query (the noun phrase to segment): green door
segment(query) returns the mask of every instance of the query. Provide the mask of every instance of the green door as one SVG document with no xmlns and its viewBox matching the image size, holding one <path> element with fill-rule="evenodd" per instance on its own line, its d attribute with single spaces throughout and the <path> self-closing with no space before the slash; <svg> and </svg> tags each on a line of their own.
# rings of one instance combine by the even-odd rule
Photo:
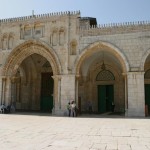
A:
<svg viewBox="0 0 150 150">
<path fill-rule="evenodd" d="M 111 105 L 114 100 L 114 90 L 113 85 L 98 85 L 98 112 L 100 113 L 104 113 L 110 111 L 111 111 Z"/>
<path fill-rule="evenodd" d="M 150 84 L 145 84 L 145 105 L 148 105 L 148 109 L 150 112 Z"/>
<path fill-rule="evenodd" d="M 104 85 L 98 85 L 98 111 L 99 113 L 103 113 L 106 112 L 106 86 Z"/>
<path fill-rule="evenodd" d="M 52 77 L 52 73 L 42 73 L 41 76 L 41 111 L 46 112 L 52 112 L 53 104 L 53 95 L 52 97 L 53 91 L 53 87 L 54 83 Z"/>
<path fill-rule="evenodd" d="M 111 111 L 112 106 L 112 102 L 114 102 L 114 90 L 113 85 L 106 85 L 106 111 Z"/>
</svg>

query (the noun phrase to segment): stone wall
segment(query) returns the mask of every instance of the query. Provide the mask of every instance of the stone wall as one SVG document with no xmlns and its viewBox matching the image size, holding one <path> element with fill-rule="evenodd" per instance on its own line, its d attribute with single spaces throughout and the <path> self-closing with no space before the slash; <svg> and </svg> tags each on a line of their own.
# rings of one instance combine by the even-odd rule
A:
<svg viewBox="0 0 150 150">
<path fill-rule="evenodd" d="M 84 22 L 80 27 L 80 11 L 75 12 L 65 12 L 37 15 L 25 16 L 27 17 L 12 18 L 0 20 L 0 76 L 6 76 L 4 69 L 8 69 L 7 67 L 11 66 L 11 62 L 13 61 L 14 68 L 10 68 L 13 70 L 20 62 L 15 61 L 15 57 L 21 61 L 24 59 L 19 59 L 17 52 L 21 54 L 22 53 L 21 57 L 25 59 L 36 52 L 47 59 L 51 63 L 52 69 L 54 72 L 54 76 L 60 76 L 57 85 L 55 82 L 55 88 L 58 92 L 55 92 L 56 104 L 57 112 L 61 112 L 62 115 L 65 110 L 68 100 L 73 99 L 77 100 L 76 94 L 77 90 L 75 76 L 79 76 L 79 87 L 79 95 L 77 96 L 83 95 L 83 101 L 94 98 L 94 109 L 97 110 L 96 105 L 97 95 L 96 90 L 98 83 L 94 82 L 94 78 L 98 72 L 91 71 L 90 68 L 96 67 L 96 63 L 102 64 L 102 54 L 105 53 L 106 63 L 114 69 L 115 67 L 118 73 L 114 76 L 121 79 L 114 82 L 115 88 L 115 99 L 120 99 L 115 102 L 118 109 L 127 105 L 129 109 L 126 115 L 133 116 L 143 116 L 144 114 L 144 75 L 143 73 L 144 69 L 148 70 L 150 65 L 149 61 L 150 47 L 150 22 L 142 22 L 118 24 L 100 25 L 90 26 L 87 21 L 84 27 Z M 4 98 L 3 90 L 7 90 L 5 92 L 7 103 L 11 98 L 9 79 L 7 75 L 5 88 L 2 88 L 2 80 L 0 83 L 1 99 Z M 137 72 L 136 78 L 133 79 L 131 74 L 135 72 Z M 43 45 L 43 48 L 35 47 L 36 43 L 41 43 L 38 45 Z M 142 91 L 140 95 L 136 96 L 134 95 L 140 91 Z M 23 51 L 25 45 L 29 48 L 25 51 Z M 137 87 L 133 88 L 135 82 L 137 82 Z M 123 74 L 127 75 L 126 82 Z M 91 95 L 84 94 L 92 91 Z M 142 88 L 139 88 L 140 84 L 143 84 Z M 139 110 L 134 110 L 136 106 Z M 135 101 L 136 105 L 132 106 Z M 144 66 L 146 61 L 146 67 Z M 129 90 L 125 90 L 126 87 Z M 90 64 L 95 61 L 92 65 Z M 32 41 L 34 42 L 27 42 Z"/>
</svg>

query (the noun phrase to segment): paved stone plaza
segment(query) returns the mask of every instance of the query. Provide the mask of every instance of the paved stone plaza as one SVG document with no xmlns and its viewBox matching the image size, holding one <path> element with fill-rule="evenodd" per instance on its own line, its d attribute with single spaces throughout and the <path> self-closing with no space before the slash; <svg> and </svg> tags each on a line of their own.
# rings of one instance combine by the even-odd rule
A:
<svg viewBox="0 0 150 150">
<path fill-rule="evenodd" d="M 116 116 L 99 116 L 94 115 L 77 117 L 78 118 L 60 117 L 56 117 L 48 115 L 23 113 L 21 114 L 9 114 L 11 115 L 3 114 L 0 115 L 0 140 L 1 150 L 150 150 L 150 118 L 127 118 Z"/>
</svg>

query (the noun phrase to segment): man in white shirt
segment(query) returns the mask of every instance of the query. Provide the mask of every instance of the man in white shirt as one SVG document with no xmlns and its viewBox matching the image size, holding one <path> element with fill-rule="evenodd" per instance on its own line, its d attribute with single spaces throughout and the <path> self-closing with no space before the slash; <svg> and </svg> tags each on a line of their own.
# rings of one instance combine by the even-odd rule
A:
<svg viewBox="0 0 150 150">
<path fill-rule="evenodd" d="M 76 105 L 74 101 L 72 101 L 71 108 L 73 118 L 74 117 L 76 116 Z"/>
</svg>

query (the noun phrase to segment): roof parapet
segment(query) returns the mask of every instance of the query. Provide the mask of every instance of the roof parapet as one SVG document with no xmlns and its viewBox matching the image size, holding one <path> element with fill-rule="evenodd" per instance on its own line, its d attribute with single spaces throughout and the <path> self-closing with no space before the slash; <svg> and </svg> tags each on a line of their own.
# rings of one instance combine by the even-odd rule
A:
<svg viewBox="0 0 150 150">
<path fill-rule="evenodd" d="M 15 22 L 25 21 L 33 18 L 37 19 L 38 18 L 42 19 L 49 18 L 53 16 L 60 16 L 75 15 L 80 15 L 80 11 L 67 11 L 63 12 L 58 12 L 43 14 L 33 15 L 20 17 L 10 18 L 4 19 L 0 19 L 0 23 L 4 23 Z"/>
<path fill-rule="evenodd" d="M 80 27 L 84 29 L 99 28 L 110 28 L 114 27 L 112 28 L 117 27 L 123 27 L 132 26 L 145 25 L 149 25 L 150 23 L 150 21 L 139 21 L 135 22 L 130 22 L 116 23 L 104 24 L 94 25 L 92 26 Z"/>
<path fill-rule="evenodd" d="M 93 36 L 98 35 L 113 34 L 126 33 L 130 32 L 145 31 L 150 31 L 150 21 L 139 21 L 135 22 L 131 22 L 115 23 L 105 24 L 95 25 L 89 26 L 91 25 L 81 26 L 79 29 L 79 31 L 80 35 L 85 36 L 90 36 L 88 35 Z"/>
</svg>

